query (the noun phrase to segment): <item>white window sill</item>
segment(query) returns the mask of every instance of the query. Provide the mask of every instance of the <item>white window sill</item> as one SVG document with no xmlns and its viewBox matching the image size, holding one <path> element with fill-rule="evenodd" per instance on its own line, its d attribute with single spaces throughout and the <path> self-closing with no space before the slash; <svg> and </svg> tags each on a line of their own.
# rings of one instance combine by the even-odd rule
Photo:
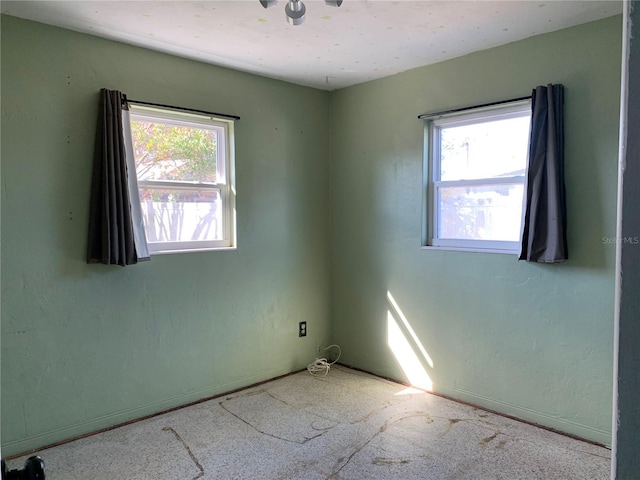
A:
<svg viewBox="0 0 640 480">
<path fill-rule="evenodd" d="M 430 245 L 424 246 L 424 245 L 420 247 L 423 250 L 448 251 L 479 253 L 503 254 L 510 255 L 518 255 L 519 251 L 498 249 L 485 248 L 487 249 L 479 248 L 471 248 L 448 246 L 434 246 Z"/>
<path fill-rule="evenodd" d="M 232 246 L 228 247 L 217 247 L 209 248 L 189 249 L 173 250 L 151 251 L 150 254 L 151 256 L 162 255 L 174 254 L 189 253 L 206 252 L 213 251 L 233 251 L 237 250 L 237 246 Z"/>
</svg>

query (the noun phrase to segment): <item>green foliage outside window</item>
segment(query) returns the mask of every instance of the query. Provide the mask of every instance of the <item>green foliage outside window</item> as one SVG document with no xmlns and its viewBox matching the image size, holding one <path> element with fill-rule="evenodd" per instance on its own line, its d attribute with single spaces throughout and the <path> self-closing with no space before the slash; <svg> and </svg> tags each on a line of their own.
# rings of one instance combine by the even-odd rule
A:
<svg viewBox="0 0 640 480">
<path fill-rule="evenodd" d="M 168 124 L 132 121 L 131 127 L 138 180 L 170 180 L 190 182 L 216 183 L 217 146 L 217 132 L 208 129 L 176 126 Z"/>
</svg>

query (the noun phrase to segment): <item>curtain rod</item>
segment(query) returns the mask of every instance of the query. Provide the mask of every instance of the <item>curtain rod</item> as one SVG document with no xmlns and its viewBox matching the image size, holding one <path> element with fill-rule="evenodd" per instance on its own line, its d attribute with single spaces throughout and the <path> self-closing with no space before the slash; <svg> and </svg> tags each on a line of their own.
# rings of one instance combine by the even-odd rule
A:
<svg viewBox="0 0 640 480">
<path fill-rule="evenodd" d="M 494 106 L 522 101 L 531 99 L 531 96 L 521 97 L 512 99 L 489 103 L 466 107 L 444 111 L 432 113 L 428 113 L 422 114 L 418 116 L 419 119 L 423 119 L 466 111 Z"/>
<path fill-rule="evenodd" d="M 128 99 L 125 94 L 124 101 L 130 103 L 149 106 L 165 108 L 187 112 L 190 112 L 208 115 L 223 118 L 235 120 L 240 120 L 240 117 L 233 115 L 194 109 L 183 107 L 179 107 L 168 105 L 141 101 Z"/>
</svg>

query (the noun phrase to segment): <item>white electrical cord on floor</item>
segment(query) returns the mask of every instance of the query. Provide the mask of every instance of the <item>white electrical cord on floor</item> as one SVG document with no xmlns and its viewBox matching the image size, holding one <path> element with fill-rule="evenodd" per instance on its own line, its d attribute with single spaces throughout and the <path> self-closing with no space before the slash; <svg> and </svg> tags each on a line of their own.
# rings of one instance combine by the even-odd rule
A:
<svg viewBox="0 0 640 480">
<path fill-rule="evenodd" d="M 334 344 L 327 347 L 319 351 L 318 353 L 323 352 L 330 349 L 335 347 L 338 351 L 338 355 L 334 361 L 330 362 L 325 358 L 316 358 L 316 360 L 307 366 L 307 369 L 311 375 L 318 376 L 326 376 L 330 369 L 331 365 L 335 364 L 339 359 L 341 354 L 341 350 L 339 346 Z"/>
</svg>

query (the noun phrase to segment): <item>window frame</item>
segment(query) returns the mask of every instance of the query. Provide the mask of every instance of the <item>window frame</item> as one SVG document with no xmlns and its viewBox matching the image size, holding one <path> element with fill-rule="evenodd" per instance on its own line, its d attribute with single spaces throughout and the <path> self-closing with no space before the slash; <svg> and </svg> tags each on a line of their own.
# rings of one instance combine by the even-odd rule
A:
<svg viewBox="0 0 640 480">
<path fill-rule="evenodd" d="M 440 172 L 441 160 L 440 152 L 441 144 L 439 135 L 442 128 L 480 123 L 484 120 L 496 121 L 503 119 L 522 117 L 525 113 L 531 116 L 531 98 L 526 98 L 487 106 L 458 110 L 424 117 L 423 188 L 423 210 L 422 249 L 430 249 L 511 254 L 518 254 L 521 246 L 519 241 L 513 241 L 439 238 L 438 233 L 438 218 L 440 203 L 438 197 L 439 189 L 443 187 L 467 186 L 514 185 L 523 185 L 523 195 L 520 219 L 524 218 L 525 210 L 527 164 L 523 175 L 514 175 L 506 177 L 491 177 L 475 179 L 441 180 Z M 520 234 L 521 235 L 523 221 L 521 219 Z"/>
<path fill-rule="evenodd" d="M 217 143 L 216 182 L 159 180 L 140 180 L 136 169 L 136 176 L 138 191 L 142 188 L 151 189 L 155 188 L 166 190 L 203 191 L 217 192 L 220 199 L 223 236 L 221 240 L 194 240 L 155 242 L 147 241 L 149 254 L 153 255 L 237 249 L 235 169 L 234 128 L 234 120 L 211 115 L 187 112 L 166 108 L 129 103 L 129 121 L 149 121 L 178 126 L 209 129 L 217 132 Z M 133 149 L 133 139 L 130 132 Z M 146 237 L 146 224 L 144 231 Z"/>
</svg>

